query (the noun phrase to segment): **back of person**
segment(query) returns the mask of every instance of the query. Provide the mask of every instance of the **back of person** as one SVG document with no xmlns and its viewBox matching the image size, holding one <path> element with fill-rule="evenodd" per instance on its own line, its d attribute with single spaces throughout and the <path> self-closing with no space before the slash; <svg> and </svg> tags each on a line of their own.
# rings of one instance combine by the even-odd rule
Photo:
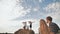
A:
<svg viewBox="0 0 60 34">
<path fill-rule="evenodd" d="M 40 22 L 40 34 L 49 34 L 48 26 L 47 25 L 45 21 L 46 20 L 41 19 Z"/>
<path fill-rule="evenodd" d="M 50 23 L 49 28 L 52 30 L 50 31 L 55 33 L 53 34 L 56 34 L 58 32 L 59 28 L 57 24 L 55 23 Z"/>
</svg>

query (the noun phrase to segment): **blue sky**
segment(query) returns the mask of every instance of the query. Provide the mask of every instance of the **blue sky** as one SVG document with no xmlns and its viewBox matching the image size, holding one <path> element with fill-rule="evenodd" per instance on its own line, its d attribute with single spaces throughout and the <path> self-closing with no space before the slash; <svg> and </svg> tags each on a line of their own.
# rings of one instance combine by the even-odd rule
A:
<svg viewBox="0 0 60 34">
<path fill-rule="evenodd" d="M 33 28 L 32 29 L 37 33 L 38 32 L 39 24 L 39 20 L 43 18 L 44 19 L 46 19 L 47 16 L 51 16 L 53 18 L 53 22 L 54 22 L 59 25 L 57 26 L 60 26 L 60 0 L 0 0 L 0 32 L 12 32 L 13 33 L 19 29 L 23 27 L 23 26 L 22 22 L 25 21 L 30 21 L 35 22 L 33 24 Z"/>
</svg>

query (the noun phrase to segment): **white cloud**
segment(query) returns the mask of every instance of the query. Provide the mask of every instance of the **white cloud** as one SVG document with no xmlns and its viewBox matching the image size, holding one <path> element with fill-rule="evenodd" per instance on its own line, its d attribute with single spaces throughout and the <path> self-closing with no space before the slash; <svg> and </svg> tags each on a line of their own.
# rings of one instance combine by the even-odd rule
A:
<svg viewBox="0 0 60 34">
<path fill-rule="evenodd" d="M 52 3 L 48 5 L 47 6 L 47 7 L 42 8 L 45 9 L 47 14 L 45 15 L 47 16 L 51 16 L 52 17 L 54 22 L 58 24 L 59 28 L 60 26 L 60 2 L 55 2 L 57 3 Z"/>
<path fill-rule="evenodd" d="M 19 3 L 15 1 L 17 0 L 1 0 L 0 3 L 0 29 L 1 27 L 0 32 L 13 32 L 17 29 L 20 28 L 21 24 L 20 21 L 10 21 L 10 19 L 13 19 L 20 16 L 20 17 L 24 16 L 31 11 L 30 10 L 30 9 L 25 10 L 23 6 L 22 8 L 21 4 L 20 6 L 16 4 Z M 11 29 L 10 30 L 10 28 L 11 28 Z"/>
<path fill-rule="evenodd" d="M 53 17 L 55 19 L 60 19 L 59 16 L 60 18 L 60 2 L 55 2 L 57 3 L 53 3 L 46 6 L 48 7 L 43 8 L 46 10 L 47 14 L 47 17 L 49 15 Z"/>
<path fill-rule="evenodd" d="M 38 28 L 35 27 L 38 26 L 38 23 L 36 24 L 36 22 L 38 22 L 36 19 L 25 19 L 25 20 L 20 20 L 20 21 L 10 21 L 10 19 L 13 19 L 18 17 L 22 17 L 25 16 L 26 14 L 29 13 L 31 9 L 30 8 L 26 10 L 24 9 L 24 7 L 21 6 L 21 5 L 17 5 L 19 3 L 14 0 L 3 0 L 0 2 L 0 8 L 1 10 L 0 10 L 0 34 L 1 32 L 12 32 L 12 33 L 15 32 L 17 30 L 23 27 L 23 24 L 22 23 L 23 21 L 31 21 L 35 23 L 33 24 L 33 29 L 36 32 L 39 31 L 37 30 Z M 35 26 L 35 25 L 37 25 Z M 18 0 L 17 0 L 18 1 Z M 36 31 L 37 30 L 37 31 Z"/>
<path fill-rule="evenodd" d="M 45 0 L 39 0 L 39 2 L 43 2 Z"/>
<path fill-rule="evenodd" d="M 39 11 L 39 7 L 35 7 L 34 9 L 33 7 L 33 11 Z"/>
<path fill-rule="evenodd" d="M 31 11 L 30 10 L 30 9 L 25 10 L 24 7 L 23 7 L 19 4 L 18 6 L 17 3 L 19 3 L 15 1 L 17 0 L 4 0 L 6 1 L 2 0 L 0 3 L 0 10 L 1 8 L 0 12 L 1 18 L 5 18 L 10 19 L 15 18 L 20 16 L 20 17 L 24 16 Z"/>
<path fill-rule="evenodd" d="M 10 15 L 12 15 L 10 17 L 14 18 L 26 16 L 25 15 L 30 12 L 30 9 L 25 10 L 22 6 L 20 7 L 16 7 L 13 11 L 12 13 L 12 10 Z"/>
</svg>

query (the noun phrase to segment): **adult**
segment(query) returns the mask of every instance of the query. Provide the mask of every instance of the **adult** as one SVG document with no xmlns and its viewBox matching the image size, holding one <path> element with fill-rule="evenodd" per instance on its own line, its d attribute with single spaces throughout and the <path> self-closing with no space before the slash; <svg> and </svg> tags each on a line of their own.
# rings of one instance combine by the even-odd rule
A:
<svg viewBox="0 0 60 34">
<path fill-rule="evenodd" d="M 44 19 L 41 19 L 40 22 L 39 34 L 49 34 L 48 26 L 47 25 Z"/>
<path fill-rule="evenodd" d="M 50 33 L 51 34 L 56 34 L 57 33 L 59 28 L 57 24 L 53 22 L 52 21 L 52 17 L 50 16 L 49 15 L 46 19 L 48 28 Z"/>
</svg>

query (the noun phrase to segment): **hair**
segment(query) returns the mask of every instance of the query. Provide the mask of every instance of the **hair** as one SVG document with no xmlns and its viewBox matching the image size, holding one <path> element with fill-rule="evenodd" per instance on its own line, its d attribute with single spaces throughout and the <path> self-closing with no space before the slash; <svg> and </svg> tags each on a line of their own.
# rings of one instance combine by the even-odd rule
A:
<svg viewBox="0 0 60 34">
<path fill-rule="evenodd" d="M 42 21 L 45 23 L 45 20 L 43 19 L 39 20 Z"/>
<path fill-rule="evenodd" d="M 43 24 L 40 24 L 40 28 L 38 29 L 40 29 L 39 33 L 43 34 L 49 34 L 48 27 L 44 19 L 39 20 L 44 22 L 43 23 L 41 22 Z M 46 33 L 44 33 L 44 32 L 45 32 Z"/>
<path fill-rule="evenodd" d="M 48 15 L 47 20 L 52 21 L 52 17 L 50 15 L 49 17 Z"/>
<path fill-rule="evenodd" d="M 44 21 L 46 20 L 42 19 L 39 21 L 43 21 L 46 22 Z"/>
</svg>

